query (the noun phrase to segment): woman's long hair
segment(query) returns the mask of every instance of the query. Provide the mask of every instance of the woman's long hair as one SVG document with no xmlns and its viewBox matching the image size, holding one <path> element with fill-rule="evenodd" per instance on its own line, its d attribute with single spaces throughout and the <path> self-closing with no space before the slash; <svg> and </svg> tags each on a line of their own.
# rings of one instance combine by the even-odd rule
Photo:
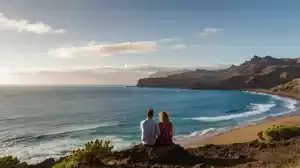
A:
<svg viewBox="0 0 300 168">
<path fill-rule="evenodd" d="M 165 123 L 170 123 L 169 118 L 167 112 L 160 112 L 159 114 L 159 118 L 160 122 Z"/>
</svg>

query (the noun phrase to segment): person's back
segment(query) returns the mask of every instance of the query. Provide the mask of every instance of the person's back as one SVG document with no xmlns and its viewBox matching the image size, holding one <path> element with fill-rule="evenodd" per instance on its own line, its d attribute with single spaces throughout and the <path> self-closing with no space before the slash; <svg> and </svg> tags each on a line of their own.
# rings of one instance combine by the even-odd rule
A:
<svg viewBox="0 0 300 168">
<path fill-rule="evenodd" d="M 172 124 L 170 123 L 164 123 L 160 122 L 159 125 L 160 130 L 161 134 L 160 133 L 159 142 L 157 142 L 161 145 L 168 145 L 173 144 L 172 135 Z"/>
<path fill-rule="evenodd" d="M 169 145 L 173 144 L 173 128 L 172 124 L 169 120 L 168 116 L 166 112 L 161 112 L 160 115 L 160 121 L 159 125 L 160 135 L 157 142 L 158 145 Z"/>
<path fill-rule="evenodd" d="M 153 114 L 153 110 L 150 109 L 147 114 L 147 119 L 142 121 L 140 125 L 141 131 L 141 140 L 144 145 L 151 145 L 149 146 L 155 145 L 157 137 L 159 134 L 159 130 L 157 129 L 157 125 L 153 119 L 152 121 Z"/>
<path fill-rule="evenodd" d="M 156 142 L 156 125 L 155 121 L 154 121 L 151 119 L 147 119 L 141 122 L 142 137 L 141 138 L 143 144 L 148 145 L 154 145 Z"/>
</svg>

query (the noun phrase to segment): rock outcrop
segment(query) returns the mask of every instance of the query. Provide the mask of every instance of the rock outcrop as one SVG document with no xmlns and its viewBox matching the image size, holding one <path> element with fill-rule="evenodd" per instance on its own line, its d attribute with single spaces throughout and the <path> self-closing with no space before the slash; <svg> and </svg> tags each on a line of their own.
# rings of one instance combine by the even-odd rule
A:
<svg viewBox="0 0 300 168">
<path fill-rule="evenodd" d="M 168 146 L 164 146 L 146 147 L 142 145 L 138 145 L 133 147 L 133 148 L 119 152 L 115 154 L 116 158 L 116 160 L 123 160 L 124 162 L 124 159 L 129 162 L 138 163 L 152 162 L 155 163 L 163 163 L 178 164 L 178 162 L 182 163 L 183 159 L 185 163 L 192 163 L 197 159 L 182 147 L 179 145 L 173 144 L 175 145 Z"/>
<path fill-rule="evenodd" d="M 300 64 L 298 59 L 287 59 L 289 58 L 280 59 L 274 58 L 270 56 L 262 57 L 254 56 L 251 60 L 247 61 L 242 64 L 238 66 L 232 66 L 228 68 L 221 70 L 203 70 L 199 69 L 195 71 L 191 71 L 179 74 L 171 75 L 167 77 L 157 78 L 145 78 L 139 80 L 137 86 L 140 87 L 170 87 L 179 88 L 202 89 L 253 89 L 260 88 L 265 89 L 273 87 L 277 85 L 285 83 L 290 81 L 300 76 Z"/>
<path fill-rule="evenodd" d="M 239 143 L 224 145 L 207 145 L 195 148 L 185 149 L 178 145 L 149 148 L 139 145 L 133 147 L 133 148 L 122 151 L 116 152 L 99 160 L 98 164 L 93 166 L 89 165 L 80 166 L 77 168 L 155 168 L 203 168 L 238 168 L 271 167 L 288 167 L 292 164 L 299 164 L 300 152 L 300 137 L 296 137 L 286 140 L 275 141 L 270 143 L 263 143 L 258 140 L 250 141 L 252 142 Z M 50 168 L 54 164 L 54 160 L 50 158 L 41 163 L 34 165 L 28 165 L 25 163 L 18 164 L 18 168 Z M 5 167 L 1 166 L 1 168 L 13 168 L 11 167 Z M 56 161 L 56 163 L 61 162 L 62 161 Z"/>
<path fill-rule="evenodd" d="M 300 78 L 297 78 L 287 83 L 280 85 L 277 86 L 272 88 L 271 90 L 276 92 L 280 91 L 278 92 L 289 92 L 300 93 Z"/>
</svg>

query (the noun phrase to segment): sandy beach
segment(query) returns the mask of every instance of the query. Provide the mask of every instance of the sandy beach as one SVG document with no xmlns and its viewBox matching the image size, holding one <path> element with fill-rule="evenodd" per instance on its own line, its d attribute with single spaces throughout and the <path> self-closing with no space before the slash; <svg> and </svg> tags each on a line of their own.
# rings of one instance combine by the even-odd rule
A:
<svg viewBox="0 0 300 168">
<path fill-rule="evenodd" d="M 205 138 L 201 137 L 197 137 L 190 139 L 188 144 L 185 145 L 185 148 L 192 148 L 202 146 L 208 144 L 213 144 L 217 145 L 226 144 L 240 143 L 247 142 L 257 139 L 257 133 L 273 125 L 281 125 L 300 126 L 300 115 L 296 115 L 298 113 L 300 114 L 300 110 L 293 112 L 293 116 L 288 114 L 283 116 L 274 117 L 270 117 L 257 124 L 243 127 L 234 128 L 229 131 L 224 132 L 210 137 Z M 300 94 L 281 92 L 273 92 L 269 90 L 252 90 L 250 91 L 275 95 L 292 98 L 295 99 L 300 100 Z"/>
</svg>

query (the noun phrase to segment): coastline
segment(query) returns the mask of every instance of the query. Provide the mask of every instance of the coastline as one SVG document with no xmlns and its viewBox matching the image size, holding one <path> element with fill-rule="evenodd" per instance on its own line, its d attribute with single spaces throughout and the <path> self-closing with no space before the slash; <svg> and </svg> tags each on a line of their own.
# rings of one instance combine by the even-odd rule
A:
<svg viewBox="0 0 300 168">
<path fill-rule="evenodd" d="M 117 152 L 112 156 L 106 157 L 97 164 L 114 165 L 119 165 L 115 167 L 136 167 L 141 168 L 145 167 L 158 168 L 170 168 L 176 166 L 184 168 L 189 168 L 193 165 L 197 166 L 198 164 L 207 167 L 222 167 L 239 168 L 262 167 L 268 167 L 269 165 L 277 165 L 278 167 L 287 168 L 282 166 L 287 163 L 292 166 L 294 163 L 298 163 L 298 155 L 300 159 L 300 136 L 297 142 L 293 139 L 296 143 L 295 144 L 291 143 L 293 141 L 277 142 L 271 149 L 258 141 L 252 141 L 257 139 L 257 133 L 263 129 L 274 125 L 283 124 L 293 126 L 300 126 L 300 110 L 295 109 L 295 111 L 280 116 L 272 117 L 268 117 L 258 123 L 251 125 L 238 125 L 237 127 L 225 130 L 220 133 L 210 134 L 192 137 L 188 138 L 190 143 L 181 144 L 183 147 L 172 148 L 174 151 L 171 160 L 173 164 L 157 163 L 146 163 L 141 156 L 145 156 L 143 146 L 139 145 L 136 145 L 128 149 Z M 53 164 L 61 163 L 67 157 L 61 157 L 56 160 L 52 158 L 45 159 L 33 164 L 22 162 L 21 164 L 29 165 L 23 168 L 51 168 Z M 290 93 L 278 93 L 267 90 L 248 90 L 251 92 L 269 94 L 296 99 L 300 94 L 295 94 L 292 96 L 287 96 L 292 94 Z M 176 162 L 181 159 L 191 160 L 185 162 Z M 198 158 L 200 161 L 195 162 L 190 158 Z M 300 99 L 297 99 L 296 107 L 300 107 L 299 101 Z M 190 155 L 185 155 L 187 150 Z M 289 152 L 293 149 L 292 153 Z"/>
<path fill-rule="evenodd" d="M 257 133 L 273 125 L 279 125 L 300 126 L 300 109 L 296 109 L 295 111 L 282 115 L 273 117 L 271 116 L 264 119 L 257 123 L 245 126 L 241 125 L 242 126 L 235 127 L 220 133 L 205 137 L 201 136 L 190 138 L 184 146 L 186 148 L 194 148 L 202 146 L 209 144 L 220 145 L 228 144 L 241 143 L 248 142 L 257 139 Z M 291 98 L 298 101 L 297 107 L 299 106 L 300 100 L 300 93 L 278 92 L 274 92 L 270 90 L 262 89 L 253 89 L 248 91 L 267 94 L 274 95 L 287 98 Z"/>
</svg>

